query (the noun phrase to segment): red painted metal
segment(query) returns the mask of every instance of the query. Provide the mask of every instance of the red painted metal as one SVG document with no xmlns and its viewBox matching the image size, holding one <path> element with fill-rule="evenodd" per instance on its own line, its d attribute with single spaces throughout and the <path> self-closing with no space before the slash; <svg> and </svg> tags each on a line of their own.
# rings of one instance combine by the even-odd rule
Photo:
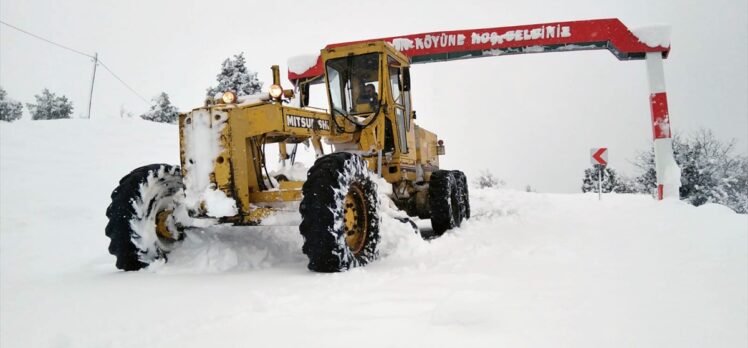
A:
<svg viewBox="0 0 748 348">
<path fill-rule="evenodd" d="M 656 139 L 670 138 L 671 136 L 669 116 L 666 92 L 650 94 L 650 104 L 652 120 L 653 138 Z"/>
<path fill-rule="evenodd" d="M 643 43 L 618 19 L 598 19 L 592 20 L 561 22 L 492 28 L 432 32 L 332 44 L 325 47 L 332 48 L 344 45 L 382 40 L 391 43 L 401 52 L 412 59 L 413 63 L 485 57 L 512 54 L 602 49 L 608 49 L 620 60 L 644 59 L 646 52 L 661 52 L 665 58 L 669 54 L 670 47 L 650 47 Z M 304 72 L 287 72 L 291 81 L 305 78 L 314 78 L 320 76 L 325 72 L 319 59 L 316 65 Z"/>
</svg>

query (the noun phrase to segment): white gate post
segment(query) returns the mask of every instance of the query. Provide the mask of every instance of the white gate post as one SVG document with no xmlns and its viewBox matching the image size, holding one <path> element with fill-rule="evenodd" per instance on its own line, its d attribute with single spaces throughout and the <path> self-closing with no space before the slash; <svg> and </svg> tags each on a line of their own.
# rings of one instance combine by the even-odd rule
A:
<svg viewBox="0 0 748 348">
<path fill-rule="evenodd" d="M 672 134 L 668 110 L 662 52 L 648 52 L 646 56 L 646 62 L 650 93 L 650 106 L 654 143 L 655 165 L 657 185 L 657 196 L 659 201 L 665 198 L 672 198 L 679 199 L 679 188 L 681 184 L 681 171 L 675 160 L 672 145 Z"/>
</svg>

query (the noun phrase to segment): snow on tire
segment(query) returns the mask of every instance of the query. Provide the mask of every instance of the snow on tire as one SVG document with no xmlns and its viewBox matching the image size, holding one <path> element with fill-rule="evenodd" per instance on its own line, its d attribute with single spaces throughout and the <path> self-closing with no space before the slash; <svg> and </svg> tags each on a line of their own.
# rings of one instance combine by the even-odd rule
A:
<svg viewBox="0 0 748 348">
<path fill-rule="evenodd" d="M 459 202 L 456 179 L 451 171 L 443 170 L 437 170 L 432 173 L 429 184 L 429 204 L 431 212 L 431 223 L 434 234 L 438 236 L 443 234 L 447 230 L 460 226 L 462 219 L 461 206 Z"/>
<path fill-rule="evenodd" d="M 171 212 L 176 211 L 179 200 L 185 194 L 179 167 L 165 164 L 154 164 L 135 169 L 120 180 L 119 185 L 111 194 L 112 201 L 105 213 L 109 221 L 106 227 L 106 234 L 110 239 L 109 252 L 117 258 L 116 267 L 123 270 L 132 271 L 141 269 L 158 259 L 165 257 L 182 235 Z M 156 231 L 159 223 L 165 230 Z"/>
<path fill-rule="evenodd" d="M 372 179 L 366 163 L 361 157 L 348 153 L 335 153 L 319 158 L 308 172 L 308 177 L 302 188 L 303 196 L 300 206 L 302 221 L 300 225 L 300 232 L 304 238 L 303 251 L 309 258 L 308 268 L 313 271 L 322 272 L 336 272 L 367 264 L 378 257 L 377 245 L 380 239 L 377 189 L 377 185 Z"/>
<path fill-rule="evenodd" d="M 457 170 L 453 170 L 452 174 L 455 179 L 455 184 L 457 192 L 457 196 L 460 207 L 461 215 L 463 221 L 470 219 L 470 210 L 469 193 L 467 180 L 466 176 L 463 171 Z"/>
</svg>

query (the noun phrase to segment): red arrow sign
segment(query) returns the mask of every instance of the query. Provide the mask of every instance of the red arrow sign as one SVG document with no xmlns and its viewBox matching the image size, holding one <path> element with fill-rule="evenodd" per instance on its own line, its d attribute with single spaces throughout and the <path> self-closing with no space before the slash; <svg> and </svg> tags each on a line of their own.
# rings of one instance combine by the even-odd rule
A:
<svg viewBox="0 0 748 348">
<path fill-rule="evenodd" d="M 591 158 L 592 164 L 607 165 L 607 148 L 595 148 L 591 149 Z"/>
</svg>

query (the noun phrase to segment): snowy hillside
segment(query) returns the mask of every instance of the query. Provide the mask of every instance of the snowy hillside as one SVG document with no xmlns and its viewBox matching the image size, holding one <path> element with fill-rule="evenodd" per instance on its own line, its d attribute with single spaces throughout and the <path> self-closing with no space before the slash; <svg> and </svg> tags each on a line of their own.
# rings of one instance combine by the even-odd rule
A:
<svg viewBox="0 0 748 348">
<path fill-rule="evenodd" d="M 306 270 L 294 209 L 265 222 L 273 226 L 245 228 L 224 227 L 209 231 L 192 231 L 168 262 L 140 272 L 118 272 L 107 250 L 104 213 L 117 180 L 135 167 L 152 163 L 175 163 L 179 160 L 177 127 L 136 120 L 63 120 L 0 123 L 0 347 L 280 347 L 284 346 L 429 347 L 497 346 L 518 347 L 745 347 L 748 343 L 748 217 L 714 204 L 696 208 L 677 201 L 657 202 L 646 196 L 607 195 L 601 203 L 594 194 L 548 194 L 470 189 L 474 217 L 459 229 L 427 242 L 390 220 L 383 223 L 382 259 L 366 267 L 341 274 L 315 274 Z"/>
</svg>

